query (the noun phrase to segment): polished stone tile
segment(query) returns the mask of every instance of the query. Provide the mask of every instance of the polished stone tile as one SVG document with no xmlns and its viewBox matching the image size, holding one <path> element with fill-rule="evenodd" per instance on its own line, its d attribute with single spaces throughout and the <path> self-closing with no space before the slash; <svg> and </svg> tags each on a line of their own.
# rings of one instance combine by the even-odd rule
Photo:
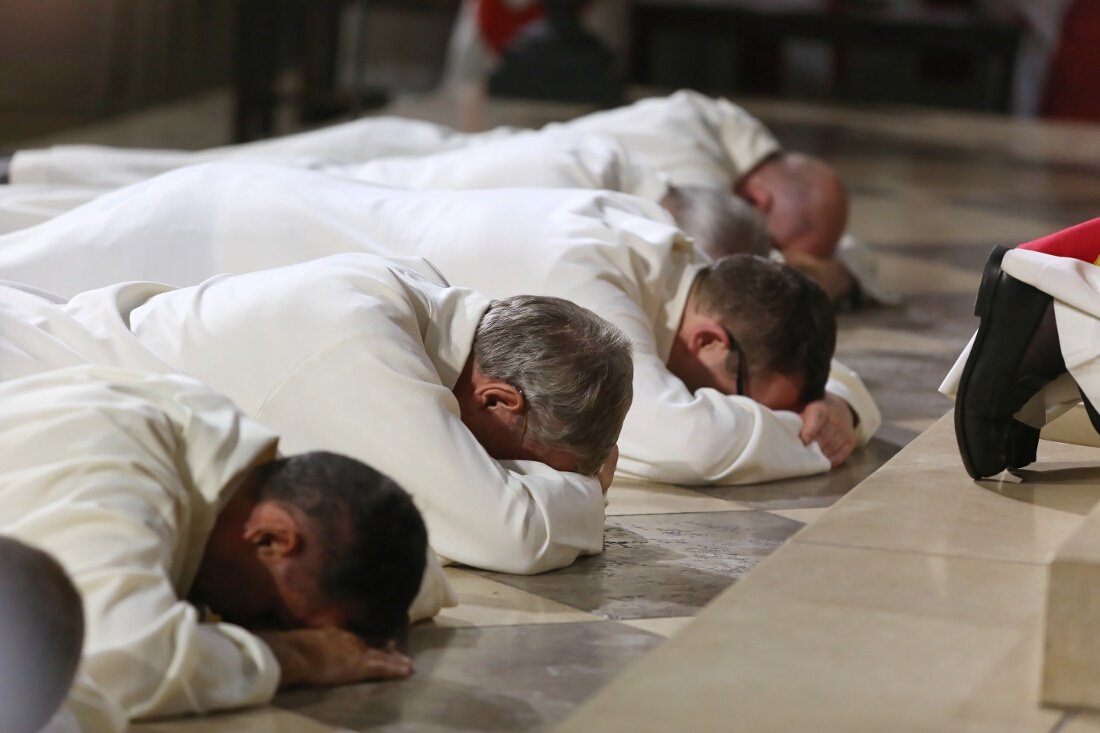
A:
<svg viewBox="0 0 1100 733">
<path fill-rule="evenodd" d="M 842 466 L 825 474 L 752 485 L 699 488 L 710 495 L 734 501 L 752 508 L 770 510 L 830 506 L 896 454 L 899 448 L 875 438 L 866 445 L 856 450 Z"/>
<path fill-rule="evenodd" d="M 609 503 L 605 510 L 607 516 L 650 514 L 665 514 L 736 510 L 745 508 L 733 502 L 711 496 L 688 488 L 621 478 L 616 478 L 608 492 Z"/>
<path fill-rule="evenodd" d="M 976 291 L 965 293 L 910 294 L 900 305 L 889 307 L 870 307 L 857 312 L 843 314 L 838 317 L 838 328 L 843 329 L 858 327 L 892 329 L 922 337 L 942 340 L 944 344 L 944 358 L 952 361 L 976 329 L 979 320 L 973 315 Z M 958 350 L 953 351 L 955 344 L 959 344 Z"/>
<path fill-rule="evenodd" d="M 961 244 L 956 241 L 933 242 L 929 241 L 901 243 L 880 243 L 875 245 L 875 252 L 899 253 L 922 257 L 943 264 L 948 264 L 960 270 L 976 274 L 980 276 L 989 255 L 995 246 L 1013 246 L 1019 243 L 1017 234 L 1013 239 L 1005 241 L 977 241 Z"/>
<path fill-rule="evenodd" d="M 1100 733 L 1100 711 L 1077 710 L 1066 713 L 1060 726 L 1055 729 L 1052 729 L 1051 733 Z"/>
<path fill-rule="evenodd" d="M 1046 733 L 1061 715 L 1037 706 L 1044 568 L 1024 564 L 923 556 L 919 554 L 808 545 L 795 539 L 698 615 L 694 622 L 616 680 L 558 730 L 567 733 L 614 728 L 614 719 L 630 710 L 632 731 L 821 731 L 1032 731 Z"/>
<path fill-rule="evenodd" d="M 665 638 L 669 638 L 677 634 L 694 619 L 690 616 L 680 617 L 652 618 L 622 620 L 623 624 L 649 632 Z"/>
<path fill-rule="evenodd" d="M 894 328 L 872 325 L 865 326 L 858 323 L 858 319 L 853 318 L 849 320 L 837 335 L 837 351 L 843 362 L 843 354 L 853 352 L 887 352 L 900 355 L 915 354 L 927 354 L 942 355 L 945 350 L 945 340 L 936 335 L 928 335 L 911 333 Z"/>
<path fill-rule="evenodd" d="M 814 521 L 822 516 L 828 509 L 828 507 L 807 507 L 803 508 L 775 509 L 769 512 L 804 524 L 810 524 Z"/>
<path fill-rule="evenodd" d="M 961 269 L 949 263 L 930 260 L 916 256 L 896 254 L 880 251 L 876 256 L 882 286 L 901 295 L 936 293 L 962 293 L 970 295 L 976 292 L 981 280 L 981 272 Z"/>
<path fill-rule="evenodd" d="M 237 733 L 344 733 L 344 729 L 331 727 L 294 713 L 271 706 L 262 708 L 235 713 L 220 714 L 200 717 L 136 724 L 128 729 L 134 733 L 223 733 L 228 730 Z M 97 733 L 92 730 L 85 733 Z"/>
<path fill-rule="evenodd" d="M 409 733 L 448 731 L 476 731 L 480 733 L 509 733 L 547 730 L 631 663 L 662 640 L 659 636 L 614 622 L 510 626 L 459 629 L 415 628 L 409 635 L 409 651 L 416 663 L 416 673 L 409 680 L 349 686 L 327 690 L 296 690 L 279 695 L 276 704 L 327 724 L 359 731 L 399 731 Z"/>
<path fill-rule="evenodd" d="M 1040 462 L 1017 478 L 1006 474 L 994 480 L 971 481 L 961 466 L 950 413 L 911 443 L 900 457 L 882 468 L 800 535 L 801 542 L 920 552 L 937 555 L 990 559 L 1027 563 L 1048 563 L 1061 543 L 1079 524 L 1084 516 L 1100 499 L 1100 461 L 1089 465 L 1088 457 L 1100 457 L 1100 450 L 1045 442 L 1040 446 Z"/>
<path fill-rule="evenodd" d="M 594 616 L 545 598 L 534 595 L 468 570 L 450 567 L 443 570 L 459 598 L 459 605 L 453 608 L 444 609 L 438 616 L 423 624 L 447 627 L 490 626 L 547 623 L 569 623 L 600 620 Z"/>
<path fill-rule="evenodd" d="M 925 245 L 940 246 L 949 242 L 960 248 L 988 249 L 989 242 L 1015 244 L 1044 235 L 1059 228 L 1059 219 L 1036 219 L 1006 211 L 992 212 L 983 207 L 975 207 L 947 201 L 924 192 L 909 193 L 918 188 L 918 184 L 899 182 L 897 171 L 886 171 L 874 167 L 863 174 L 875 181 L 891 181 L 898 191 L 889 196 L 860 196 L 853 201 L 849 229 L 855 235 L 874 245 L 886 244 L 912 247 L 916 254 Z"/>
<path fill-rule="evenodd" d="M 847 352 L 838 355 L 844 364 L 857 371 L 874 398 L 885 421 L 937 418 L 953 407 L 953 401 L 938 392 L 939 387 L 965 343 L 956 350 L 930 354 L 896 353 L 891 351 Z"/>
<path fill-rule="evenodd" d="M 922 433 L 933 425 L 940 417 L 934 418 L 918 418 L 895 420 L 894 424 L 901 428 L 910 430 L 917 434 Z"/>
<path fill-rule="evenodd" d="M 608 518 L 602 555 L 582 559 L 567 568 L 535 576 L 516 576 L 485 573 L 489 578 L 606 618 L 622 619 L 692 615 L 803 526 L 799 523 L 758 510 L 688 514 L 623 516 Z"/>
</svg>

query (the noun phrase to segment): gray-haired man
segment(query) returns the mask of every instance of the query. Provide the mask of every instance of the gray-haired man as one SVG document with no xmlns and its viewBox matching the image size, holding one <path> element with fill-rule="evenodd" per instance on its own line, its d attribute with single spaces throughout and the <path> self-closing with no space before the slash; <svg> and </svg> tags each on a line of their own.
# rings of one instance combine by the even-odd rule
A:
<svg viewBox="0 0 1100 733">
<path fill-rule="evenodd" d="M 67 294 L 94 279 L 154 279 L 188 285 L 219 271 L 244 272 L 351 250 L 429 258 L 453 282 L 504 297 L 523 292 L 566 297 L 618 325 L 634 345 L 634 402 L 623 430 L 621 468 L 637 477 L 676 483 L 742 483 L 828 471 L 876 431 L 880 415 L 855 374 L 836 364 L 825 395 L 812 363 L 827 362 L 834 348 L 828 334 L 833 318 L 819 291 L 772 268 L 784 296 L 767 328 L 742 323 L 737 314 L 703 306 L 694 287 L 709 266 L 662 208 L 638 197 L 606 192 L 537 189 L 454 192 L 407 192 L 376 188 L 322 174 L 283 167 L 221 163 L 178 171 L 111 195 L 84 209 L 7 240 L 0 250 L 0 274 L 17 267 L 20 280 Z M 773 332 L 794 331 L 812 325 L 815 356 L 793 368 L 751 352 Z M 736 269 L 723 266 L 711 280 L 741 289 Z M 705 360 L 710 377 L 702 382 L 690 376 Z M 739 388 L 730 378 L 743 363 L 747 376 Z M 681 344 L 690 364 L 677 359 Z M 754 258 L 754 270 L 767 274 Z"/>
<path fill-rule="evenodd" d="M 130 283 L 82 293 L 64 304 L 18 287 L 0 288 L 0 315 L 4 316 L 7 357 L 0 364 L 0 378 L 81 361 L 148 368 L 156 360 L 208 383 L 258 422 L 279 432 L 289 453 L 324 449 L 356 457 L 392 477 L 412 494 L 425 518 L 432 547 L 443 557 L 472 566 L 511 573 L 534 573 L 568 565 L 580 555 L 601 552 L 604 497 L 615 463 L 615 444 L 632 396 L 630 344 L 616 327 L 563 299 L 522 296 L 495 301 L 471 290 L 447 287 L 422 260 L 407 266 L 367 254 L 345 254 L 272 270 L 213 278 L 197 286 L 178 289 L 154 283 Z"/>
</svg>

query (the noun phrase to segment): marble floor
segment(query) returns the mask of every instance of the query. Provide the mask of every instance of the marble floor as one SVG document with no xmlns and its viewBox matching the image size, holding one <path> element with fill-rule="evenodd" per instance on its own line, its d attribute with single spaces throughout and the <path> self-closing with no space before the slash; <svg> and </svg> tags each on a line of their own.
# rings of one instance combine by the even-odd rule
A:
<svg viewBox="0 0 1100 733">
<path fill-rule="evenodd" d="M 869 308 L 840 316 L 839 358 L 860 373 L 882 408 L 885 423 L 878 436 L 838 471 L 825 476 L 753 486 L 706 489 L 618 482 L 610 490 L 605 553 L 563 570 L 530 578 L 453 568 L 448 571 L 463 603 L 432 622 L 412 628 L 407 642 L 418 671 L 410 681 L 286 692 L 270 708 L 236 715 L 139 726 L 140 730 L 187 733 L 211 730 L 543 731 L 561 724 L 587 700 L 668 637 L 677 635 L 699 611 L 779 547 L 790 555 L 800 550 L 787 541 L 943 416 L 951 406 L 935 389 L 976 325 L 971 310 L 982 264 L 993 245 L 1021 242 L 1100 214 L 1100 129 L 923 110 L 740 100 L 790 147 L 822 155 L 836 166 L 852 190 L 851 231 L 874 247 L 885 284 L 905 296 L 900 306 Z M 211 125 L 187 125 L 187 119 L 227 119 L 227 98 L 216 93 L 171 109 L 64 135 L 66 141 L 198 147 L 225 142 Z M 432 98 L 399 101 L 392 111 L 458 125 L 535 124 L 585 111 L 577 108 L 501 102 L 479 107 L 462 100 Z M 588 719 L 601 727 L 572 724 L 570 730 L 633 729 L 620 693 L 617 726 L 607 716 Z M 830 549 L 835 573 L 844 574 L 845 552 Z M 1047 716 L 1033 729 L 1049 730 L 1060 724 L 1058 716 Z M 950 453 L 949 441 L 939 440 L 933 450 Z M 813 730 L 763 726 L 746 730 Z"/>
</svg>

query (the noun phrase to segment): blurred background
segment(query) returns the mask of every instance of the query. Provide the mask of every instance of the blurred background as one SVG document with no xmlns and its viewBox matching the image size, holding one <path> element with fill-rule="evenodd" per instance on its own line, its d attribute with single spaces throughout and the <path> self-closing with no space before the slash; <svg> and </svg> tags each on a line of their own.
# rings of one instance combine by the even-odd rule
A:
<svg viewBox="0 0 1100 733">
<path fill-rule="evenodd" d="M 126 144 L 142 144 L 142 128 L 156 146 L 201 147 L 289 132 L 381 108 L 397 99 L 463 90 L 492 97 L 569 101 L 597 108 L 623 102 L 631 89 L 688 87 L 729 97 L 780 98 L 914 105 L 1100 122 L 1100 4 L 1095 0 L 47 0 L 1 0 L 0 15 L 0 148 L 7 150 L 66 139 L 63 132 L 154 107 L 171 111 L 158 122 L 139 118 L 138 129 L 122 131 Z M 478 115 L 455 113 L 452 125 L 477 128 Z"/>
</svg>

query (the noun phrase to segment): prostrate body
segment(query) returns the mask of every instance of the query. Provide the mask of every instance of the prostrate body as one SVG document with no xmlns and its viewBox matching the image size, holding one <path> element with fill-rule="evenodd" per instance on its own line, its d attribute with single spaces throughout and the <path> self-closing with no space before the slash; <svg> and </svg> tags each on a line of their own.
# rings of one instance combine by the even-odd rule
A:
<svg viewBox="0 0 1100 733">
<path fill-rule="evenodd" d="M 728 396 L 714 389 L 690 390 L 667 366 L 693 281 L 706 264 L 658 205 L 633 197 L 605 192 L 526 189 L 476 192 L 403 192 L 378 189 L 308 171 L 239 164 L 220 164 L 180 171 L 105 198 L 40 227 L 6 237 L 0 244 L 0 274 L 67 293 L 117 279 L 161 279 L 184 285 L 217 271 L 243 272 L 350 250 L 427 257 L 455 284 L 487 290 L 491 295 L 546 294 L 571 299 L 613 322 L 631 339 L 635 349 L 634 401 L 620 441 L 621 469 L 626 474 L 664 481 L 702 484 L 761 481 L 828 470 L 830 463 L 814 445 L 804 446 L 799 438 L 801 423 L 798 414 L 770 411 L 749 398 Z M 878 411 L 856 376 L 838 364 L 829 390 L 848 401 L 860 419 L 858 441 L 868 440 L 879 424 Z M 162 331 L 167 335 L 179 333 L 179 323 Z"/>
<path fill-rule="evenodd" d="M 55 334 L 65 330 L 55 322 L 103 335 L 80 355 L 93 360 L 131 361 L 122 349 L 138 342 L 145 353 L 207 383 L 236 402 L 251 417 L 280 433 L 287 450 L 330 450 L 357 457 L 396 479 L 413 495 L 426 518 L 433 548 L 446 558 L 482 568 L 517 573 L 533 573 L 567 565 L 579 555 L 601 552 L 604 501 L 600 483 L 593 477 L 553 469 L 538 460 L 495 461 L 462 421 L 466 416 L 453 390 L 469 381 L 468 368 L 477 331 L 492 302 L 485 295 L 443 284 L 393 262 L 365 255 L 348 255 L 287 268 L 233 277 L 216 277 L 194 288 L 177 289 L 153 283 L 129 283 L 83 293 L 60 306 L 39 302 L 51 315 L 46 327 Z M 246 243 L 252 239 L 197 239 L 192 231 L 167 240 L 144 228 L 154 247 Z M 275 226 L 291 236 L 281 244 L 273 239 L 254 240 L 257 250 L 270 243 L 276 255 L 282 244 L 320 241 L 295 227 Z M 25 300 L 33 295 L 10 287 L 2 299 Z M 420 261 L 420 271 L 431 275 L 431 268 Z M 65 346 L 74 341 L 61 334 Z"/>
<path fill-rule="evenodd" d="M 273 498 L 274 485 L 288 477 L 286 460 L 275 462 L 275 434 L 244 417 L 230 402 L 191 379 L 85 366 L 47 372 L 0 384 L 0 530 L 55 557 L 74 582 L 83 602 L 85 630 L 81 671 L 67 706 L 82 730 L 123 730 L 127 720 L 209 712 L 267 703 L 280 685 L 408 675 L 408 659 L 389 651 L 371 650 L 343 628 L 371 627 L 388 636 L 407 624 L 407 606 L 420 581 L 426 544 L 423 524 L 407 496 L 397 488 L 387 489 L 419 529 L 400 548 L 381 535 L 356 545 L 363 512 L 345 505 L 347 537 L 320 540 L 333 526 L 301 514 L 294 499 Z M 357 564 L 376 558 L 377 578 L 354 567 L 359 584 L 389 578 L 386 589 L 350 590 L 297 575 L 306 566 L 314 567 L 328 542 L 334 551 L 371 549 Z M 284 652 L 287 644 L 312 655 L 316 668 L 307 671 Z M 320 495 L 337 485 L 311 480 L 285 489 Z M 406 576 L 394 568 L 405 549 L 413 550 Z M 308 457 L 295 465 L 332 465 L 328 458 Z M 287 629 L 264 633 L 266 642 L 244 626 Z M 365 495 L 380 489 L 367 485 L 340 489 Z M 382 521 L 403 527 L 398 516 L 389 511 Z M 343 654 L 342 672 L 333 670 L 334 653 Z M 204 603 L 227 621 L 205 617 Z M 371 481 L 379 474 L 355 463 Z M 370 598 L 391 604 L 388 612 Z M 337 465 L 354 463 L 334 456 Z"/>
</svg>

